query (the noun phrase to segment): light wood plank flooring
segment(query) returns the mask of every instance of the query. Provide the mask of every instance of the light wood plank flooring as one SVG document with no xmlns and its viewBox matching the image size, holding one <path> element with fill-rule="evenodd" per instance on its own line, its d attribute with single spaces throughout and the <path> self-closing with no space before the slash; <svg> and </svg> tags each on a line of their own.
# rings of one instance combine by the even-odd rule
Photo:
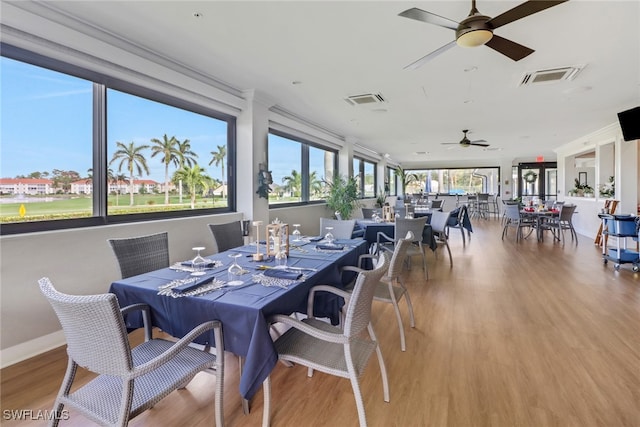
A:
<svg viewBox="0 0 640 427">
<path fill-rule="evenodd" d="M 418 262 L 406 276 L 416 314 L 416 329 L 409 328 L 406 307 L 401 301 L 407 336 L 407 351 L 401 353 L 396 321 L 390 305 L 374 303 L 375 326 L 382 346 L 390 379 L 391 403 L 384 403 L 377 364 L 373 359 L 361 379 L 367 415 L 370 426 L 580 426 L 640 426 L 640 276 L 625 265 L 617 273 L 611 264 L 603 265 L 599 250 L 590 239 L 580 237 L 579 245 L 536 241 L 532 237 L 517 244 L 512 235 L 502 242 L 499 220 L 474 220 L 475 233 L 464 249 L 458 230 L 450 237 L 455 266 L 450 270 L 447 255 L 428 255 L 430 279 L 425 282 Z M 272 375 L 273 408 L 271 416 L 272 426 L 357 426 L 357 415 L 349 381 L 317 373 L 310 379 L 302 367 L 287 368 L 279 363 Z M 50 409 L 67 363 L 62 349 L 2 370 L 2 426 L 41 426 L 44 421 L 19 422 L 4 420 L 5 409 Z M 200 373 L 187 388 L 174 393 L 154 408 L 133 420 L 130 426 L 213 426 L 213 376 Z M 253 400 L 251 413 L 245 417 L 240 406 L 236 358 L 229 354 L 225 382 L 225 418 L 227 426 L 260 426 L 262 411 L 262 391 Z M 71 419 L 60 425 L 87 426 L 91 423 L 71 411 Z"/>
</svg>

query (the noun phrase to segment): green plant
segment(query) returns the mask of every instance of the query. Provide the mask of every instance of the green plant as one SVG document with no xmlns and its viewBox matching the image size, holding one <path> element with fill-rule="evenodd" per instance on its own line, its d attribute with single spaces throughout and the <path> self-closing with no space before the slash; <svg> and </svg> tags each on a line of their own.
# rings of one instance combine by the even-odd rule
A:
<svg viewBox="0 0 640 427">
<path fill-rule="evenodd" d="M 358 193 L 358 188 L 357 181 L 352 177 L 347 178 L 342 176 L 336 176 L 333 181 L 325 181 L 328 191 L 326 198 L 327 206 L 332 210 L 340 215 L 342 219 L 350 219 L 352 212 L 357 207 Z"/>
<path fill-rule="evenodd" d="M 395 170 L 395 174 L 399 181 L 400 182 L 403 196 L 406 196 L 406 189 L 407 185 L 413 182 L 418 180 L 417 175 L 413 173 L 409 173 L 402 168 L 401 166 L 397 166 Z"/>
<path fill-rule="evenodd" d="M 378 190 L 378 194 L 376 198 L 376 207 L 378 207 L 382 208 L 384 205 L 388 194 L 387 193 L 383 188 L 379 188 Z"/>
<path fill-rule="evenodd" d="M 610 176 L 609 179 L 608 183 L 601 185 L 599 189 L 599 193 L 601 197 L 612 198 L 616 197 L 615 196 L 615 180 L 614 176 Z"/>
</svg>

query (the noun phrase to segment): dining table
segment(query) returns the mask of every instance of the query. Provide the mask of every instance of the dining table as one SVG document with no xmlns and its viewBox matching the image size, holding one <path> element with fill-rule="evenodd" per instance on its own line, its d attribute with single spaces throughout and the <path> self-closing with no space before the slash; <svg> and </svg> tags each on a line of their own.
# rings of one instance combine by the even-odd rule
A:
<svg viewBox="0 0 640 427">
<path fill-rule="evenodd" d="M 534 226 L 532 227 L 536 229 L 536 236 L 538 241 L 544 241 L 544 229 L 545 231 L 544 222 L 548 219 L 560 216 L 559 215 L 559 209 L 541 209 L 525 207 L 520 212 L 523 217 L 527 217 L 532 218 Z M 554 233 L 554 238 L 559 238 L 555 235 Z"/>
<path fill-rule="evenodd" d="M 331 247 L 316 239 L 302 239 L 295 241 L 291 238 L 286 268 L 276 268 L 273 256 L 257 262 L 252 259 L 255 252 L 267 253 L 263 245 L 250 244 L 206 257 L 210 263 L 203 276 L 192 276 L 193 271 L 188 262 L 176 263 L 169 267 L 115 281 L 111 285 L 109 291 L 115 294 L 121 306 L 142 302 L 150 307 L 152 325 L 174 337 L 180 338 L 197 325 L 210 320 L 219 320 L 223 323 L 224 350 L 242 357 L 244 362 L 239 385 L 240 393 L 244 399 L 251 399 L 278 361 L 267 318 L 275 314 L 290 315 L 295 312 L 306 313 L 308 292 L 312 286 L 320 284 L 331 285 L 342 288 L 354 278 L 356 273 L 342 273 L 341 267 L 358 265 L 359 256 L 367 252 L 366 240 L 359 239 L 336 240 Z M 337 324 L 344 299 L 323 292 L 313 308 L 315 317 L 328 317 L 332 323 Z M 141 315 L 127 315 L 125 322 L 128 328 L 142 327 Z M 244 273 L 229 280 L 228 268 L 235 262 L 241 267 Z M 203 334 L 195 341 L 200 344 L 214 344 L 213 334 Z M 201 285 L 189 281 L 200 281 Z"/>
</svg>

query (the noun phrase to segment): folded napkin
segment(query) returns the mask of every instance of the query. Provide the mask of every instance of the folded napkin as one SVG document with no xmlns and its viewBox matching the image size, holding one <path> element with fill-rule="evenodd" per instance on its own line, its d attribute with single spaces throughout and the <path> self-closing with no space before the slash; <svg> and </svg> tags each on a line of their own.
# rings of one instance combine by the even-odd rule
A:
<svg viewBox="0 0 640 427">
<path fill-rule="evenodd" d="M 212 281 L 215 278 L 212 276 L 206 276 L 199 278 L 193 282 L 188 283 L 178 286 L 172 288 L 172 291 L 176 293 L 181 293 L 190 291 L 202 285 Z"/>
<path fill-rule="evenodd" d="M 273 269 L 268 269 L 264 271 L 264 276 L 292 280 L 297 280 L 302 277 L 302 273 L 281 269 L 271 268 Z"/>
<path fill-rule="evenodd" d="M 313 237 L 309 237 L 308 240 L 311 242 L 317 242 L 323 239 L 325 237 L 323 236 L 317 236 Z"/>
<path fill-rule="evenodd" d="M 340 251 L 344 249 L 344 245 L 337 245 L 317 244 L 316 247 L 316 249 L 325 250 L 340 250 Z"/>
<path fill-rule="evenodd" d="M 216 265 L 215 261 L 208 261 L 206 265 L 205 264 L 205 268 L 214 268 Z M 181 262 L 181 265 L 187 267 L 193 267 L 193 262 L 191 261 L 183 261 L 185 262 Z"/>
</svg>

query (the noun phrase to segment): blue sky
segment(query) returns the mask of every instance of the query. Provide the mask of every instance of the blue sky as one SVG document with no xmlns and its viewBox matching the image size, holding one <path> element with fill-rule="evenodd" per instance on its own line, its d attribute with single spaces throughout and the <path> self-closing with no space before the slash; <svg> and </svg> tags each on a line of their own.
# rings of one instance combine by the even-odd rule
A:
<svg viewBox="0 0 640 427">
<path fill-rule="evenodd" d="M 14 61 L 3 57 L 0 61 L 1 71 L 0 77 L 2 94 L 0 108 L 0 177 L 11 177 L 36 171 L 73 170 L 85 177 L 92 163 L 92 83 L 84 80 Z M 155 138 L 161 139 L 165 133 L 180 140 L 189 139 L 193 150 L 199 155 L 198 162 L 214 178 L 221 178 L 221 168 L 207 165 L 211 159 L 210 151 L 217 151 L 217 146 L 226 144 L 226 123 L 221 121 L 118 92 L 108 91 L 108 159 L 110 160 L 115 148 L 115 141 L 151 145 L 150 139 Z M 150 150 L 146 154 L 150 175 L 141 178 L 164 182 L 164 166 L 159 156 L 152 158 Z M 117 174 L 117 163 L 112 166 Z M 170 173 L 176 170 L 170 166 Z"/>
</svg>

